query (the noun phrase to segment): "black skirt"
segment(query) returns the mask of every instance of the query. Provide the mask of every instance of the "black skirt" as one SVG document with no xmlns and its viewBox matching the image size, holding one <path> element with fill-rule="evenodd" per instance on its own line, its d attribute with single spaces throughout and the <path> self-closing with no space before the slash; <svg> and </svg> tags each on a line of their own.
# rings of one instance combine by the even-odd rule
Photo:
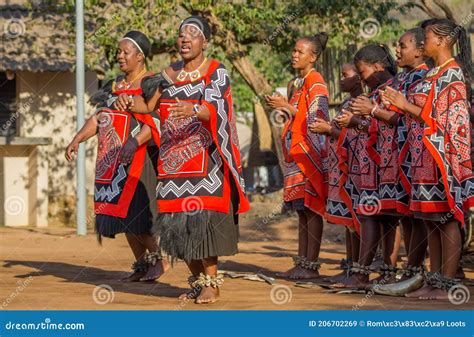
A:
<svg viewBox="0 0 474 337">
<path fill-rule="evenodd" d="M 139 235 L 149 234 L 153 234 L 152 229 L 156 220 L 157 205 L 156 204 L 156 187 L 157 181 L 156 176 L 156 158 L 158 150 L 157 146 L 148 146 L 145 160 L 142 172 L 133 197 L 129 206 L 128 213 L 126 218 L 121 218 L 108 215 L 96 214 L 96 232 L 100 241 L 102 236 L 112 238 L 114 238 L 116 234 L 123 233 Z"/>
<path fill-rule="evenodd" d="M 232 195 L 230 206 L 229 213 L 225 213 L 207 210 L 203 210 L 195 212 L 158 213 L 156 224 L 153 231 L 160 235 L 160 245 L 161 249 L 174 259 L 180 259 L 188 262 L 192 260 L 199 260 L 210 257 L 223 256 L 230 256 L 238 253 L 239 230 L 238 223 L 238 215 L 233 213 L 238 207 L 235 186 L 231 182 Z"/>
</svg>

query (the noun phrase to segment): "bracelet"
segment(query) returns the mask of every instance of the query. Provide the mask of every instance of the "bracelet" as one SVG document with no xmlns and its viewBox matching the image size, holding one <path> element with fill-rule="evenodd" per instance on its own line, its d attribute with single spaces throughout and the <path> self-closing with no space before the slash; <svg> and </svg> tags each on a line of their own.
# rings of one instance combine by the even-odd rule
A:
<svg viewBox="0 0 474 337">
<path fill-rule="evenodd" d="M 365 120 L 361 120 L 357 125 L 356 128 L 358 131 L 362 131 L 364 128 L 366 124 L 365 125 Z"/>
<path fill-rule="evenodd" d="M 200 109 L 200 105 L 196 104 L 194 104 L 193 107 L 193 111 L 195 116 L 197 116 L 198 113 Z"/>
<path fill-rule="evenodd" d="M 375 105 L 372 109 L 370 113 L 371 118 L 372 117 L 375 117 L 375 113 L 378 111 L 379 107 L 379 105 Z"/>
</svg>

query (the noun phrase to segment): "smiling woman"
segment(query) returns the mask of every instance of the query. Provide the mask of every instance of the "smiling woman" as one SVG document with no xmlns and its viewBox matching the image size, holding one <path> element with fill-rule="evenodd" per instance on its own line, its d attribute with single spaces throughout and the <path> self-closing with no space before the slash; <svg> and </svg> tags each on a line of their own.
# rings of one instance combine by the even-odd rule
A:
<svg viewBox="0 0 474 337">
<path fill-rule="evenodd" d="M 161 256 L 156 239 L 151 233 L 156 211 L 156 198 L 155 194 L 156 182 L 152 157 L 156 155 L 157 148 L 149 143 L 152 133 L 150 125 L 155 126 L 152 116 L 135 115 L 123 110 L 110 109 L 113 102 L 121 93 L 132 96 L 141 95 L 140 82 L 147 73 L 144 60 L 150 51 L 150 44 L 147 37 L 139 31 L 129 31 L 118 43 L 117 61 L 121 70 L 124 74 L 109 82 L 91 98 L 91 102 L 99 108 L 76 135 L 66 149 L 66 159 L 71 162 L 73 153 L 77 152 L 78 145 L 97 134 L 99 143 L 97 155 L 94 196 L 96 230 L 99 240 L 103 237 L 114 238 L 116 234 L 124 233 L 136 260 L 133 266 L 133 272 L 125 281 L 143 281 L 154 280 L 161 276 L 168 266 Z"/>
</svg>

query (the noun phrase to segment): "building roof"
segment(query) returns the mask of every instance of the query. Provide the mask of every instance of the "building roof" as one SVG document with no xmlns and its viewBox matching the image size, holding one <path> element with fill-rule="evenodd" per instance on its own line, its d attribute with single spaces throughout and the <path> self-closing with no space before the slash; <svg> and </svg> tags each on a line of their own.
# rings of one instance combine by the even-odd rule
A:
<svg viewBox="0 0 474 337">
<path fill-rule="evenodd" d="M 69 19 L 63 14 L 49 13 L 45 15 L 36 10 L 32 10 L 20 5 L 5 5 L 0 7 L 0 29 L 0 71 L 11 70 L 26 70 L 35 72 L 40 71 L 72 71 L 75 63 L 74 57 L 71 53 L 71 49 L 74 53 L 74 46 L 71 48 L 71 40 L 68 32 L 61 28 L 60 24 L 62 20 Z"/>
</svg>

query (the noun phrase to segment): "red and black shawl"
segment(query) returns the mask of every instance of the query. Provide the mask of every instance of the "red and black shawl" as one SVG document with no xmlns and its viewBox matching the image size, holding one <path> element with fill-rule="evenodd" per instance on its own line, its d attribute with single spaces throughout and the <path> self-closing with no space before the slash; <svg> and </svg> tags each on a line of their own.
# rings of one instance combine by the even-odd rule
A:
<svg viewBox="0 0 474 337">
<path fill-rule="evenodd" d="M 127 166 L 119 162 L 120 152 L 127 139 L 136 135 L 143 124 L 151 125 L 154 138 L 158 137 L 156 124 L 157 120 L 152 114 L 148 115 L 132 114 L 128 112 L 116 110 L 104 107 L 97 111 L 98 127 L 98 149 L 97 153 L 94 198 L 95 213 L 123 218 L 127 217 L 129 206 L 134 194 L 142 172 L 147 150 L 147 143 L 138 147 L 131 163 Z M 112 91 L 107 105 L 111 105 L 116 97 L 121 94 L 136 96 L 141 95 L 141 88 L 132 90 L 122 90 Z"/>
<path fill-rule="evenodd" d="M 250 206 L 245 194 L 245 189 L 240 158 L 240 153 L 236 127 L 236 120 L 232 105 L 232 96 L 229 75 L 224 65 L 212 59 L 206 74 L 197 80 L 170 83 L 168 87 L 164 89 L 159 100 L 160 108 L 159 113 L 161 124 L 160 149 L 158 167 L 157 202 L 160 213 L 190 212 L 202 210 L 210 210 L 225 213 L 229 213 L 232 191 L 238 202 L 238 208 L 234 211 L 241 213 L 247 211 Z M 210 112 L 210 121 L 201 121 L 195 116 L 177 120 L 169 117 L 170 104 L 176 103 L 176 99 L 207 107 Z"/>
<path fill-rule="evenodd" d="M 422 111 L 422 117 L 425 124 L 423 135 L 423 143 L 434 158 L 441 175 L 444 191 L 433 190 L 424 192 L 431 197 L 431 202 L 425 203 L 423 211 L 434 212 L 440 212 L 449 211 L 455 219 L 464 224 L 464 212 L 474 205 L 474 177 L 471 160 L 471 136 L 469 118 L 469 108 L 465 80 L 463 73 L 456 61 L 452 60 L 443 69 L 435 68 L 427 74 L 425 80 L 418 85 L 427 92 L 427 99 Z M 437 202 L 437 197 L 446 194 L 447 205 L 443 202 Z"/>
<path fill-rule="evenodd" d="M 344 225 L 355 230 L 355 231 L 360 232 L 360 226 L 356 218 L 354 211 L 351 206 L 352 204 L 347 198 L 347 193 L 341 193 L 347 180 L 347 171 L 345 175 L 341 171 L 339 163 L 339 154 L 338 150 L 341 146 L 340 142 L 345 138 L 344 134 L 346 129 L 342 129 L 338 138 L 328 137 L 328 196 L 325 217 L 329 223 Z M 342 110 L 349 108 L 350 99 L 346 99 L 341 105 L 338 112 L 342 114 Z M 338 128 L 337 123 L 331 123 L 332 127 Z"/>
<path fill-rule="evenodd" d="M 327 153 L 325 136 L 310 132 L 309 126 L 317 117 L 329 121 L 328 91 L 322 75 L 314 70 L 307 75 L 301 88 L 297 89 L 293 94 L 290 101 L 298 110 L 295 116 L 288 121 L 283 131 L 282 139 L 285 157 L 285 178 L 284 201 L 289 201 L 304 198 L 304 205 L 321 216 L 325 214 L 327 194 Z"/>
</svg>

